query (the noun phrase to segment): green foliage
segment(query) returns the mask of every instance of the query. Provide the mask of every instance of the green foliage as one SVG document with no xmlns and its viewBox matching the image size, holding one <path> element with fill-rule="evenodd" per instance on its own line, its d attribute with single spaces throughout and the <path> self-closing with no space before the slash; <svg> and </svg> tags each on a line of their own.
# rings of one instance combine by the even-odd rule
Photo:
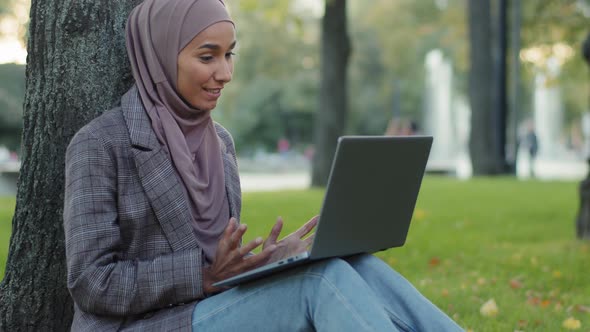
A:
<svg viewBox="0 0 590 332">
<path fill-rule="evenodd" d="M 8 14 L 10 11 L 10 7 L 11 1 L 9 0 L 0 0 L 0 16 L 3 15 Z"/>
<path fill-rule="evenodd" d="M 278 139 L 292 133 L 303 133 L 289 137 L 296 146 L 309 144 L 312 140 L 310 132 L 306 128 L 312 128 L 312 118 L 306 114 L 314 113 L 316 107 L 318 79 L 317 70 L 317 23 L 319 18 L 313 17 L 293 6 L 293 1 L 241 1 L 230 7 L 231 13 L 237 26 L 238 44 L 233 81 L 224 92 L 224 96 L 213 116 L 229 128 L 238 146 L 245 147 L 240 153 L 260 147 L 270 150 L 274 149 Z"/>
<path fill-rule="evenodd" d="M 434 1 L 423 1 L 401 0 L 396 1 L 376 0 L 369 6 L 360 1 L 352 1 L 349 21 L 351 26 L 353 45 L 353 54 L 350 73 L 352 120 L 350 124 L 352 132 L 364 134 L 382 134 L 391 115 L 411 118 L 421 123 L 422 118 L 424 86 L 424 60 L 427 52 L 435 48 L 443 49 L 454 62 L 459 65 L 459 69 L 464 68 L 464 54 L 465 42 L 462 38 L 464 18 L 461 11 L 463 7 L 455 1 L 444 11 L 437 8 Z"/>
<path fill-rule="evenodd" d="M 580 87 L 586 86 L 588 81 L 588 69 L 583 60 L 581 49 L 584 40 L 590 31 L 588 27 L 589 17 L 584 16 L 581 4 L 585 3 L 590 10 L 590 2 L 583 0 L 547 0 L 543 1 L 523 1 L 523 29 L 522 34 L 523 48 L 539 46 L 550 46 L 560 42 L 569 46 L 574 50 L 573 58 L 563 65 L 560 81 L 564 98 L 567 119 L 569 123 L 578 123 L 581 113 L 588 110 L 588 90 Z M 529 64 L 524 67 L 525 82 L 531 82 L 536 70 L 533 65 Z"/>
<path fill-rule="evenodd" d="M 321 13 L 314 13 L 302 7 L 303 0 L 241 0 L 236 2 L 227 2 L 237 26 L 238 46 L 234 78 L 224 91 L 224 96 L 213 115 L 232 132 L 241 152 L 261 147 L 273 150 L 279 137 L 288 136 L 296 148 L 312 143 L 313 114 L 318 110 L 320 31 Z M 392 113 L 421 122 L 424 102 L 424 62 L 426 53 L 436 47 L 442 50 L 455 67 L 454 88 L 459 95 L 467 95 L 466 73 L 469 67 L 465 0 L 446 1 L 446 6 L 437 7 L 437 1 L 393 0 L 372 0 L 369 6 L 366 0 L 348 0 L 349 28 L 353 50 L 349 68 L 349 111 L 348 134 L 382 134 Z M 564 42 L 576 51 L 573 58 L 564 65 L 561 81 L 568 123 L 577 123 L 580 113 L 588 108 L 587 89 L 588 71 L 579 54 L 580 45 L 587 33 L 588 18 L 583 16 L 577 0 L 546 0 L 542 1 L 521 1 L 523 8 L 522 48 Z M 524 89 L 520 114 L 531 112 L 530 104 L 534 71 L 532 65 L 525 65 L 521 75 Z M 5 4 L 26 0 L 0 0 L 0 9 Z M 0 123 L 7 121 L 5 112 L 0 109 Z"/>
</svg>

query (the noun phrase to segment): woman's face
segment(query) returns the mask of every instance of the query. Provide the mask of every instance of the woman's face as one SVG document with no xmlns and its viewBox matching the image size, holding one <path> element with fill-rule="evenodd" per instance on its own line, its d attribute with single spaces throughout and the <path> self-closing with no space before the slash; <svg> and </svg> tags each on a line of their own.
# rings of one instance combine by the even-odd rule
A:
<svg viewBox="0 0 590 332">
<path fill-rule="evenodd" d="M 226 21 L 213 24 L 201 32 L 179 53 L 178 59 L 177 90 L 184 100 L 197 109 L 205 111 L 212 110 L 216 105 L 225 84 L 231 81 L 233 72 L 233 50 L 236 44 L 234 25 Z"/>
</svg>

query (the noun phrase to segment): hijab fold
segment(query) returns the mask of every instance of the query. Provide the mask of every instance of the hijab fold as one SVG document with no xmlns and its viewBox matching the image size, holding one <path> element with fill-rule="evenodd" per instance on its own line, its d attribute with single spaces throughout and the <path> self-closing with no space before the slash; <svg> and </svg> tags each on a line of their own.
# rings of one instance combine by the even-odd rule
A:
<svg viewBox="0 0 590 332">
<path fill-rule="evenodd" d="M 133 75 L 142 101 L 159 142 L 168 153 L 188 199 L 193 219 L 192 225 L 199 245 L 203 250 L 208 263 L 213 261 L 218 240 L 229 220 L 229 205 L 225 188 L 224 170 L 219 138 L 209 111 L 204 111 L 196 109 L 183 100 L 177 92 L 177 62 L 179 53 L 202 31 L 213 24 L 224 21 L 232 22 L 222 0 L 146 0 L 132 10 L 127 22 L 126 31 L 126 44 Z"/>
</svg>

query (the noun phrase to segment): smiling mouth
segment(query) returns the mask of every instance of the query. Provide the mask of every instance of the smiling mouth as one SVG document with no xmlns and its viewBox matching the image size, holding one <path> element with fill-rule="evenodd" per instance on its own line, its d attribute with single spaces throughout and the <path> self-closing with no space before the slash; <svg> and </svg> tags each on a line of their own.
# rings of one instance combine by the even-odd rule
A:
<svg viewBox="0 0 590 332">
<path fill-rule="evenodd" d="M 205 88 L 204 90 L 210 93 L 214 94 L 218 94 L 222 91 L 221 90 L 220 88 L 214 89 L 207 89 Z"/>
</svg>

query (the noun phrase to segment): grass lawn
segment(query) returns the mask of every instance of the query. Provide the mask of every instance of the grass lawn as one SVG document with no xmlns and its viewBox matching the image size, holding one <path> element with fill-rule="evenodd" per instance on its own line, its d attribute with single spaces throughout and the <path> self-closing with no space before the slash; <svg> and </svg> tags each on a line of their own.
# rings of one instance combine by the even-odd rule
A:
<svg viewBox="0 0 590 332">
<path fill-rule="evenodd" d="M 12 217 L 14 212 L 15 204 L 15 198 L 11 197 L 0 197 L 0 279 L 3 277 L 5 269 L 6 261 L 8 253 L 8 247 L 10 238 L 12 221 Z"/>
<path fill-rule="evenodd" d="M 510 178 L 481 178 L 463 182 L 444 177 L 428 176 L 424 181 L 407 242 L 404 247 L 390 250 L 377 254 L 406 277 L 430 299 L 467 329 L 478 331 L 565 331 L 564 322 L 581 324 L 580 331 L 590 331 L 590 242 L 576 241 L 574 231 L 574 221 L 579 204 L 576 182 L 550 182 L 520 181 Z M 286 230 L 292 230 L 318 212 L 323 194 L 320 190 L 244 194 L 242 221 L 250 226 L 245 240 L 266 234 L 277 216 L 282 216 L 286 223 Z M 3 274 L 14 199 L 0 199 L 0 275 Z M 496 316 L 487 316 L 480 313 L 481 305 L 493 299 L 499 309 Z"/>
</svg>

